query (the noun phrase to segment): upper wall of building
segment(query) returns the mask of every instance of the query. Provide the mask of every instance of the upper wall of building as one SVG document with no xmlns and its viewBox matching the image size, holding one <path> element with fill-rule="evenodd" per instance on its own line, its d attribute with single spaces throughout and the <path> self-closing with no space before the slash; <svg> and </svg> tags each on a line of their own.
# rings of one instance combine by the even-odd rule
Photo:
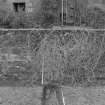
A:
<svg viewBox="0 0 105 105">
<path fill-rule="evenodd" d="M 39 12 L 39 8 L 40 10 L 42 0 L 0 0 L 0 9 L 5 9 L 10 11 L 14 11 L 14 7 L 13 3 L 20 3 L 24 2 L 25 4 L 25 8 L 26 12 L 35 12 L 33 13 L 38 12 Z M 63 1 L 67 1 L 70 3 L 68 3 L 71 7 L 72 5 L 75 1 L 77 1 L 81 3 L 86 7 L 87 5 L 100 4 L 105 4 L 105 0 L 65 0 Z M 64 11 L 66 11 L 66 8 L 64 8 Z M 60 0 L 61 2 L 62 4 L 62 0 Z M 62 11 L 62 9 L 59 10 Z M 65 5 L 64 7 L 66 7 Z"/>
<path fill-rule="evenodd" d="M 7 8 L 12 11 L 14 11 L 14 3 L 25 3 L 25 8 L 26 12 L 30 12 L 35 11 L 33 12 L 38 12 L 38 11 L 40 8 L 41 4 L 41 0 L 0 0 L 0 7 L 3 6 L 1 7 L 5 9 L 6 8 Z M 21 6 L 20 5 L 20 7 L 21 7 Z"/>
<path fill-rule="evenodd" d="M 102 3 L 104 1 L 102 0 L 88 0 L 89 4 L 94 3 Z"/>
<path fill-rule="evenodd" d="M 88 8 L 92 8 L 97 7 L 104 11 L 105 11 L 105 0 L 89 0 Z"/>
<path fill-rule="evenodd" d="M 105 5 L 105 0 L 88 0 L 89 4 L 101 4 Z"/>
</svg>

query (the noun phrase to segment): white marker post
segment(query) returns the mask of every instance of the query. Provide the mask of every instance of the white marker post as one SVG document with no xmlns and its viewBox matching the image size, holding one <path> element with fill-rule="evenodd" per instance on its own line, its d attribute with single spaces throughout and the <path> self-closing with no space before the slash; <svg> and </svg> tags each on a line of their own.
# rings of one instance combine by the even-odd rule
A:
<svg viewBox="0 0 105 105">
<path fill-rule="evenodd" d="M 65 100 L 64 93 L 63 95 L 63 90 L 61 88 L 62 95 L 63 105 L 66 105 Z"/>
<path fill-rule="evenodd" d="M 66 22 L 67 24 L 68 12 L 68 0 L 66 0 Z"/>
<path fill-rule="evenodd" d="M 64 11 L 64 0 L 62 0 L 62 25 L 63 27 L 63 23 Z"/>
<path fill-rule="evenodd" d="M 42 56 L 42 86 L 44 83 L 44 56 Z"/>
</svg>

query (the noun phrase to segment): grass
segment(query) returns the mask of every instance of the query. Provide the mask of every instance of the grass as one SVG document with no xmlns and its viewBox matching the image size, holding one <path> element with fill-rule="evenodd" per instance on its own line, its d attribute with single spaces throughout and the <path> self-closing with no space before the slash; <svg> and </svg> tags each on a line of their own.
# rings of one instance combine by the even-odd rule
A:
<svg viewBox="0 0 105 105">
<path fill-rule="evenodd" d="M 2 80 L 4 78 L 10 81 L 16 83 L 16 79 L 20 85 L 26 81 L 27 85 L 31 80 L 33 84 L 34 82 L 32 81 L 35 81 L 40 84 L 41 84 L 42 62 L 42 54 L 44 57 L 44 61 L 43 70 L 46 70 L 44 76 L 44 81 L 48 82 L 52 81 L 59 82 L 64 85 L 65 85 L 74 86 L 72 85 L 80 86 L 84 85 L 88 86 L 85 84 L 91 85 L 92 83 L 97 85 L 99 84 L 96 80 L 95 75 L 99 72 L 95 71 L 97 67 L 101 61 L 100 59 L 103 59 L 99 56 L 104 53 L 104 42 L 105 38 L 104 36 L 104 32 L 89 31 L 89 32 L 83 30 L 79 31 L 63 30 L 63 35 L 61 30 L 57 31 L 46 31 L 40 30 L 29 32 L 31 31 L 22 31 L 17 30 L 14 31 L 10 30 L 12 31 L 7 31 L 5 32 L 1 31 L 0 39 L 1 47 L 1 72 L 2 74 L 0 78 L 4 83 L 8 85 L 6 81 Z M 34 73 L 36 74 L 32 76 L 31 74 L 35 74 Z M 12 77 L 10 79 L 10 76 L 14 76 Z M 101 82 L 99 79 L 97 80 Z M 22 82 L 20 81 L 23 80 Z"/>
</svg>

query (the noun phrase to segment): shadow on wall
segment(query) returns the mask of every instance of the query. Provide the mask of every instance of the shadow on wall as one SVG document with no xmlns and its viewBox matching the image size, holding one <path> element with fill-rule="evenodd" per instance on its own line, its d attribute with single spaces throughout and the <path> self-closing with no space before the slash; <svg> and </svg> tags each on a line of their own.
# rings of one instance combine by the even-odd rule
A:
<svg viewBox="0 0 105 105">
<path fill-rule="evenodd" d="M 25 28 L 36 27 L 37 25 L 36 14 L 32 13 L 29 14 L 29 15 L 23 11 L 15 12 L 10 12 L 6 10 L 1 10 L 0 8 L 0 27 L 3 28 Z M 17 8 L 16 11 L 18 11 Z"/>
</svg>

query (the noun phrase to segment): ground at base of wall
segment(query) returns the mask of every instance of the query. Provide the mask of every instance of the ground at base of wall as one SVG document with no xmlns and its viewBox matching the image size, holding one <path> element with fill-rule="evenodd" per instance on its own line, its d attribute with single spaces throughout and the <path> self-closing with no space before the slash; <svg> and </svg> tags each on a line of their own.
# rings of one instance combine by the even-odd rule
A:
<svg viewBox="0 0 105 105">
<path fill-rule="evenodd" d="M 0 104 L 3 105 L 41 105 L 41 101 L 40 98 L 41 100 L 42 91 L 42 87 L 35 86 L 35 87 L 31 88 L 33 87 L 27 87 L 29 88 L 25 87 L 0 87 Z M 78 87 L 78 88 L 67 87 L 63 87 L 63 93 L 64 97 L 65 105 L 104 105 L 105 101 L 104 98 L 105 100 L 105 88 L 103 87 L 96 87 L 86 88 L 82 88 Z M 54 102 L 58 100 L 53 97 L 52 98 L 50 102 L 52 102 L 48 104 L 50 105 L 55 105 Z"/>
</svg>

